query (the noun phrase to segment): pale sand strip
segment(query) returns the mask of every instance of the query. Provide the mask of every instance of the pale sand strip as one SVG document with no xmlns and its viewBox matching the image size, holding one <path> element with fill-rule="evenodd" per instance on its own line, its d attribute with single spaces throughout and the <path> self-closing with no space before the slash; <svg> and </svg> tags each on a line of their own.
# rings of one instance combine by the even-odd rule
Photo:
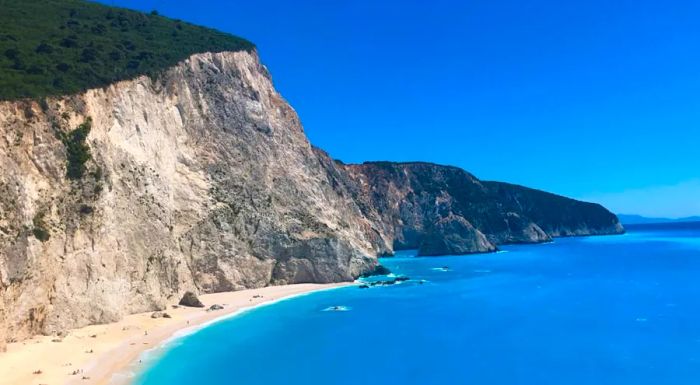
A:
<svg viewBox="0 0 700 385">
<path fill-rule="evenodd" d="M 313 291 L 338 287 L 348 284 L 297 284 L 239 291 L 203 295 L 199 298 L 207 308 L 213 304 L 225 304 L 225 309 L 208 312 L 200 308 L 172 308 L 165 310 L 172 318 L 151 319 L 151 312 L 131 315 L 118 322 L 104 325 L 94 325 L 73 330 L 60 342 L 52 342 L 56 337 L 40 336 L 21 342 L 9 344 L 7 353 L 0 353 L 0 385 L 45 385 L 79 384 L 86 385 L 95 384 L 102 385 L 129 382 L 125 377 L 120 380 L 113 374 L 124 372 L 136 363 L 141 353 L 155 347 L 172 337 L 179 331 L 198 326 L 232 314 L 242 309 Z M 77 369 L 83 371 L 76 375 L 70 374 Z M 32 373 L 41 369 L 41 375 Z M 262 298 L 252 298 L 258 295 Z"/>
</svg>

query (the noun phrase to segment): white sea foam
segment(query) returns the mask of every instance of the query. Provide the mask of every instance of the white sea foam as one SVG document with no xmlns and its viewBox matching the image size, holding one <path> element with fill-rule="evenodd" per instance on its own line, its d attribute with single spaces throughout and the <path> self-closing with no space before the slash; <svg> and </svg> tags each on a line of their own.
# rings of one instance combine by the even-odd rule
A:
<svg viewBox="0 0 700 385">
<path fill-rule="evenodd" d="M 350 311 L 351 309 L 350 307 L 344 306 L 331 306 L 322 310 L 322 311 L 327 312 L 341 312 Z"/>
<path fill-rule="evenodd" d="M 475 273 L 490 273 L 493 271 L 486 269 L 476 269 L 472 271 Z"/>
</svg>

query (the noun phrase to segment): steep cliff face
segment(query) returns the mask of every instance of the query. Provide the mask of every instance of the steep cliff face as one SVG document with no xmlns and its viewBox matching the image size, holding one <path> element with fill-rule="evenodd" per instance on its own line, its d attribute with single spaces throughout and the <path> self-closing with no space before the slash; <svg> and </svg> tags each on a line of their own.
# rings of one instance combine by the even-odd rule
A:
<svg viewBox="0 0 700 385">
<path fill-rule="evenodd" d="M 612 213 L 599 204 L 579 201 L 554 194 L 513 184 L 498 182 L 482 182 L 492 195 L 493 199 L 499 201 L 506 210 L 519 212 L 538 226 L 551 237 L 556 237 L 617 234 L 624 233 L 624 229 L 616 215 Z"/>
<path fill-rule="evenodd" d="M 366 216 L 379 224 L 387 242 L 397 249 L 416 248 L 420 255 L 462 254 L 495 251 L 498 244 L 546 242 L 557 236 L 601 234 L 616 234 L 624 231 L 615 215 L 599 205 L 583 202 L 519 186 L 495 182 L 482 182 L 464 170 L 454 167 L 417 162 L 411 163 L 368 162 L 358 165 L 339 165 L 347 172 L 353 195 Z"/>
<path fill-rule="evenodd" d="M 385 248 L 372 223 L 365 218 L 345 187 L 331 185 L 335 163 L 315 154 L 304 134 L 296 114 L 275 91 L 268 74 L 253 52 L 198 54 L 163 73 L 157 81 L 144 76 L 71 97 L 51 99 L 41 102 L 0 102 L 0 302 L 8 337 L 19 339 L 35 333 L 50 333 L 81 325 L 113 321 L 128 313 L 162 308 L 186 290 L 210 292 L 295 282 L 328 282 L 350 280 L 375 264 L 375 251 Z"/>
</svg>

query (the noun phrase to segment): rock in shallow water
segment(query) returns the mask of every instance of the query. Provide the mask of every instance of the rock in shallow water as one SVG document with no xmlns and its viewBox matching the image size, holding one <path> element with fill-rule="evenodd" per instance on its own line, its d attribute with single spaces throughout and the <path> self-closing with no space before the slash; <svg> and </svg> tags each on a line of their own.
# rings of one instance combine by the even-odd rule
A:
<svg viewBox="0 0 700 385">
<path fill-rule="evenodd" d="M 409 279 L 411 278 L 404 276 L 400 276 L 393 279 L 387 280 L 381 280 L 369 282 L 362 284 L 357 287 L 360 289 L 366 289 L 370 287 L 379 286 L 388 286 L 407 281 L 411 280 Z"/>
</svg>

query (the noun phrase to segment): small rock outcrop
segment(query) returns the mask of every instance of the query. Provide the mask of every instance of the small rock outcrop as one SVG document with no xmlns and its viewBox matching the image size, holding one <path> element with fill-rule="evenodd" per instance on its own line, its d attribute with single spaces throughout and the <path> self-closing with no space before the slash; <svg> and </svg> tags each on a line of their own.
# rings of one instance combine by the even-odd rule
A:
<svg viewBox="0 0 700 385">
<path fill-rule="evenodd" d="M 189 307 L 197 307 L 202 308 L 205 306 L 193 292 L 187 291 L 180 300 L 179 305 Z"/>
</svg>

